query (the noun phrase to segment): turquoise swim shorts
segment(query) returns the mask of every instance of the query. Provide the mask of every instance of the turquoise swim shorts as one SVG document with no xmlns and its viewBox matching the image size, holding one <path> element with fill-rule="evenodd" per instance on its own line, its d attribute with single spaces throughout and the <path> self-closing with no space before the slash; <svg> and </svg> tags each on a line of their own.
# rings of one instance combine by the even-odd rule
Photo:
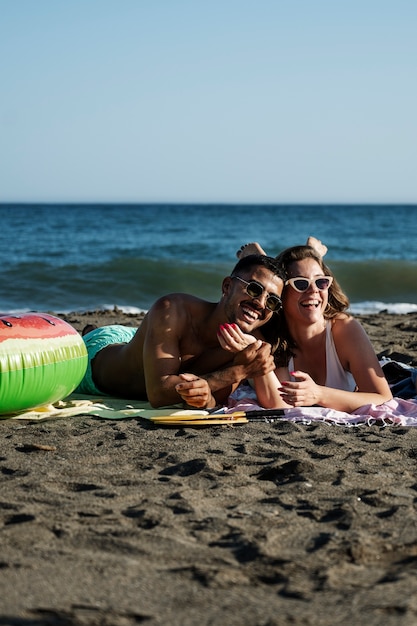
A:
<svg viewBox="0 0 417 626">
<path fill-rule="evenodd" d="M 88 357 L 88 363 L 86 372 L 82 380 L 74 393 L 93 395 L 109 395 L 100 391 L 95 385 L 92 377 L 91 362 L 99 351 L 110 344 L 119 343 L 127 343 L 132 339 L 138 328 L 129 327 L 116 324 L 97 328 L 86 334 L 83 339 L 87 349 Z"/>
</svg>

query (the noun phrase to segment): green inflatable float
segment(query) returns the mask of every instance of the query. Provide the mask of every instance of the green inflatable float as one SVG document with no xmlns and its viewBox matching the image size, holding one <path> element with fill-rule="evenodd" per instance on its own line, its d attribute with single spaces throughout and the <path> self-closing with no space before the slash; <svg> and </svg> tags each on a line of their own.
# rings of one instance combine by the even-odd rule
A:
<svg viewBox="0 0 417 626">
<path fill-rule="evenodd" d="M 87 367 L 87 354 L 84 342 L 78 332 L 69 324 L 63 320 L 51 315 L 42 313 L 30 313 L 19 315 L 8 315 L 0 314 L 0 417 L 56 402 L 68 396 L 78 385 L 82 379 Z"/>
</svg>

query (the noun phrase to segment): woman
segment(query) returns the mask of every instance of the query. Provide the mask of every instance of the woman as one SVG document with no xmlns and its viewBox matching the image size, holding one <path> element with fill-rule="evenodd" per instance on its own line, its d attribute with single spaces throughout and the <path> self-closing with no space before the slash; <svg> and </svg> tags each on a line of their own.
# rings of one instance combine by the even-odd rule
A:
<svg viewBox="0 0 417 626">
<path fill-rule="evenodd" d="M 379 405 L 391 399 L 392 395 L 371 343 L 361 324 L 346 312 L 350 303 L 331 271 L 325 264 L 319 251 L 310 245 L 287 248 L 276 257 L 287 276 L 282 296 L 283 304 L 283 314 L 280 320 L 280 333 L 284 341 L 276 354 L 277 367 L 276 372 L 253 380 L 259 403 L 266 408 L 286 408 L 316 405 L 346 412 L 352 412 L 361 406 L 369 404 Z M 223 348 L 234 351 L 253 341 L 251 337 L 242 333 L 237 327 L 221 329 L 219 340 Z M 244 245 L 237 254 L 241 257 L 254 252 L 265 254 L 258 243 Z"/>
</svg>

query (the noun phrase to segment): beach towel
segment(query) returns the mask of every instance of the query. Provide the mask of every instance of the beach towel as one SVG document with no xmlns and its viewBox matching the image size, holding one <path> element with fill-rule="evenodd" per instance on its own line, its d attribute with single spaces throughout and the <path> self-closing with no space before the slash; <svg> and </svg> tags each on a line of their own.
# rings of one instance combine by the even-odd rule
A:
<svg viewBox="0 0 417 626">
<path fill-rule="evenodd" d="M 381 405 L 367 405 L 359 408 L 353 414 L 320 407 L 306 407 L 286 409 L 273 416 L 257 404 L 256 400 L 248 395 L 244 386 L 240 386 L 238 395 L 230 400 L 229 406 L 214 412 L 212 416 L 228 415 L 239 412 L 257 411 L 257 421 L 268 423 L 284 420 L 306 424 L 310 424 L 314 422 L 324 422 L 341 426 L 379 425 L 384 426 L 403 426 L 412 427 L 417 426 L 417 397 L 407 400 L 400 398 L 395 398 Z M 185 410 L 178 405 L 161 409 L 153 409 L 147 402 L 134 402 L 110 397 L 100 398 L 77 395 L 73 394 L 66 399 L 51 405 L 9 416 L 9 419 L 42 421 L 50 419 L 68 418 L 81 415 L 99 418 L 117 420 L 129 418 L 138 418 L 151 419 L 158 416 L 186 415 L 207 416 L 210 412 L 202 410 Z M 181 426 L 191 425 L 184 421 Z"/>
<path fill-rule="evenodd" d="M 285 420 L 307 424 L 322 422 L 343 426 L 359 426 L 363 425 L 398 426 L 412 427 L 417 426 L 417 402 L 416 389 L 417 369 L 389 359 L 385 359 L 381 362 L 395 397 L 391 400 L 380 405 L 366 405 L 358 408 L 353 414 L 321 407 L 299 407 L 276 411 L 275 415 L 259 406 L 253 388 L 247 384 L 241 384 L 229 398 L 228 405 L 211 413 L 212 418 L 256 411 L 256 420 L 267 423 Z M 190 409 L 184 410 L 181 404 L 155 409 L 147 402 L 123 399 L 106 396 L 86 395 L 73 393 L 67 398 L 54 404 L 8 416 L 1 416 L 5 419 L 30 420 L 39 421 L 85 415 L 98 418 L 109 419 L 143 418 L 149 420 L 159 417 L 180 416 L 207 417 L 211 411 Z M 251 420 L 251 415 L 245 420 L 241 420 L 235 423 L 244 423 Z M 184 421 L 181 426 L 198 425 Z M 397 389 L 400 393 L 395 395 Z"/>
<path fill-rule="evenodd" d="M 417 402 L 416 389 L 414 385 L 414 397 L 407 399 L 396 397 L 380 405 L 369 404 L 358 408 L 354 413 L 350 413 L 322 407 L 296 407 L 282 410 L 283 415 L 280 419 L 307 424 L 314 422 L 326 422 L 338 425 L 347 426 L 370 425 L 377 424 L 383 426 L 417 426 Z M 263 409 L 257 403 L 256 394 L 251 386 L 243 384 L 230 396 L 226 412 L 231 413 L 238 412 L 259 411 Z M 274 420 L 265 412 L 265 422 Z"/>
<path fill-rule="evenodd" d="M 135 401 L 107 396 L 88 395 L 73 393 L 65 399 L 55 403 L 7 416 L 3 414 L 2 419 L 27 420 L 40 421 L 79 416 L 89 416 L 108 419 L 121 419 L 142 417 L 148 419 L 155 416 L 169 416 L 179 414 L 208 415 L 208 410 L 184 410 L 181 404 L 155 409 L 147 401 Z"/>
</svg>

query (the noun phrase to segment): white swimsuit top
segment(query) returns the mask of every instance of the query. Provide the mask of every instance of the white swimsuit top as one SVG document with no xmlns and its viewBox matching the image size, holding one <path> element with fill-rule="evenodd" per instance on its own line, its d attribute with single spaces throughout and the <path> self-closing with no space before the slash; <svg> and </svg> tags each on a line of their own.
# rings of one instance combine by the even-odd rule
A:
<svg viewBox="0 0 417 626">
<path fill-rule="evenodd" d="M 351 373 L 343 369 L 338 356 L 334 342 L 332 332 L 332 324 L 328 322 L 326 329 L 326 379 L 325 386 L 346 391 L 355 391 L 356 387 L 356 383 Z M 294 360 L 291 356 L 288 366 L 290 372 L 294 371 Z"/>
</svg>

